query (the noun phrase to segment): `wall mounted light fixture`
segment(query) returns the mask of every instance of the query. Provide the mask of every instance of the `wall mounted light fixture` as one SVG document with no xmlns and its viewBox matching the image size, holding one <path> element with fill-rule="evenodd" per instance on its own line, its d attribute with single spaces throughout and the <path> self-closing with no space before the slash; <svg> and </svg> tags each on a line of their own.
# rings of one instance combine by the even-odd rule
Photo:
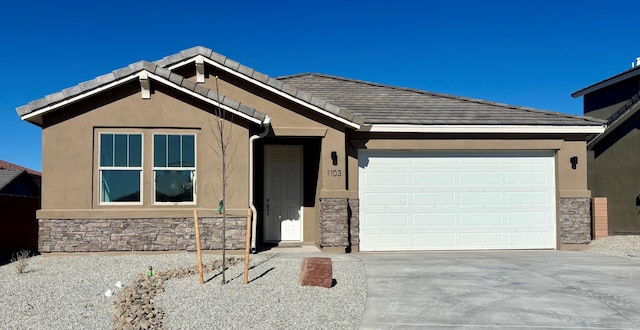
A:
<svg viewBox="0 0 640 330">
<path fill-rule="evenodd" d="M 572 169 L 574 169 L 575 170 L 577 166 L 578 162 L 578 157 L 576 156 L 574 156 L 570 158 L 571 166 L 572 164 Z"/>
<path fill-rule="evenodd" d="M 339 165 L 338 164 L 338 160 L 337 153 L 336 151 L 332 151 L 331 154 L 332 164 L 335 166 Z"/>
</svg>

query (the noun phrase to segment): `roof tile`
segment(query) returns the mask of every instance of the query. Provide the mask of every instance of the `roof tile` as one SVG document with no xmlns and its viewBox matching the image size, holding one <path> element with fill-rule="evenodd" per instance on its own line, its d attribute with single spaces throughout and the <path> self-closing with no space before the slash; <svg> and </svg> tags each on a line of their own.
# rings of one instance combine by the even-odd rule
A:
<svg viewBox="0 0 640 330">
<path fill-rule="evenodd" d="M 172 72 L 170 72 L 169 80 L 174 83 L 181 86 L 182 84 L 183 78 L 182 76 Z"/>
<path fill-rule="evenodd" d="M 239 62 L 237 62 L 228 58 L 225 59 L 224 65 L 233 70 L 238 70 L 239 64 L 240 66 Z"/>
<path fill-rule="evenodd" d="M 243 65 L 239 65 L 238 69 L 238 73 L 239 72 L 249 77 L 251 77 L 254 71 L 255 70 L 251 68 Z"/>
<path fill-rule="evenodd" d="M 130 67 L 125 67 L 112 71 L 112 73 L 115 81 L 116 80 L 131 75 L 133 72 Z"/>
<path fill-rule="evenodd" d="M 270 77 L 268 80 L 267 84 L 279 90 L 282 90 L 284 83 L 276 79 Z"/>
<path fill-rule="evenodd" d="M 227 58 L 225 56 L 212 51 L 211 55 L 208 57 L 212 60 L 218 63 L 223 64 L 224 64 Z"/>
<path fill-rule="evenodd" d="M 196 87 L 196 83 L 188 79 L 183 79 L 182 82 L 181 86 L 182 86 L 190 90 L 190 91 L 194 91 Z"/>
<path fill-rule="evenodd" d="M 268 75 L 261 73 L 257 71 L 254 71 L 251 77 L 263 83 L 267 83 L 269 78 Z"/>
</svg>

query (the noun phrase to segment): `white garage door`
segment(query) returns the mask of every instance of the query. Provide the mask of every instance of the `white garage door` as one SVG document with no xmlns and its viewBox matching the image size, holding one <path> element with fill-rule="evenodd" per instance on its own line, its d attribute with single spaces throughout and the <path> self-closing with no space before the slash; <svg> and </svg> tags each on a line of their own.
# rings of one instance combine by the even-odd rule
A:
<svg viewBox="0 0 640 330">
<path fill-rule="evenodd" d="M 487 151 L 479 152 L 372 151 L 359 150 L 360 251 L 429 250 L 506 249 L 540 249 L 556 247 L 555 176 L 554 151 L 500 152 Z"/>
</svg>

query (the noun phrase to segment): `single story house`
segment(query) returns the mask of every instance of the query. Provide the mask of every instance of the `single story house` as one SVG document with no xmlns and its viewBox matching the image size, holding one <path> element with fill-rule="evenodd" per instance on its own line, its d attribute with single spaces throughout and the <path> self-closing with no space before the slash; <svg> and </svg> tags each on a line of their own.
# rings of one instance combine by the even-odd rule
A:
<svg viewBox="0 0 640 330">
<path fill-rule="evenodd" d="M 38 241 L 38 222 L 36 218 L 36 212 L 40 207 L 40 173 L 5 161 L 0 160 L 0 260 L 22 249 L 33 251 L 37 251 Z"/>
<path fill-rule="evenodd" d="M 254 249 L 264 244 L 312 244 L 329 251 L 463 250 L 474 249 L 557 249 L 562 245 L 590 241 L 590 194 L 586 181 L 586 138 L 604 131 L 605 123 L 600 120 L 319 74 L 302 74 L 273 78 L 204 47 L 194 47 L 153 62 L 140 61 L 17 108 L 18 116 L 42 128 L 43 150 L 43 205 L 39 213 L 39 251 L 194 250 L 193 209 L 199 212 L 203 249 L 221 249 L 221 218 L 217 210 L 223 203 L 227 213 L 226 248 L 244 249 L 248 208 L 252 210 L 251 244 Z M 227 200 L 221 203 L 221 159 L 218 124 L 226 126 L 228 185 Z"/>
<path fill-rule="evenodd" d="M 640 234 L 640 113 L 640 65 L 593 84 L 573 93 L 574 98 L 583 97 L 584 114 L 607 121 L 606 131 L 588 141 L 588 187 L 596 197 L 606 197 L 608 204 L 608 229 L 609 235 L 617 235 Z"/>
</svg>

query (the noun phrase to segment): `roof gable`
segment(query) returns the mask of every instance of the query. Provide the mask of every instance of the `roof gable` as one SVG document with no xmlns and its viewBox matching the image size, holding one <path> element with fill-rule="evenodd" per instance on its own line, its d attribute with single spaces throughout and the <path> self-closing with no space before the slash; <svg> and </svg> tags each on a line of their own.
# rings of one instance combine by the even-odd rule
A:
<svg viewBox="0 0 640 330">
<path fill-rule="evenodd" d="M 363 119 L 344 107 L 340 107 L 317 95 L 311 94 L 304 90 L 291 85 L 248 67 L 223 55 L 217 53 L 206 47 L 197 46 L 163 58 L 153 62 L 153 63 L 173 71 L 177 68 L 194 63 L 199 57 L 205 62 L 211 65 L 252 83 L 262 88 L 287 98 L 312 110 L 337 120 L 347 125 L 357 129 L 363 123 Z"/>
<path fill-rule="evenodd" d="M 213 104 L 255 123 L 263 123 L 268 117 L 263 113 L 225 96 L 218 95 L 214 91 L 193 82 L 167 69 L 147 61 L 139 61 L 128 66 L 60 91 L 31 102 L 16 109 L 17 113 L 23 119 L 38 125 L 42 124 L 42 115 L 91 96 L 136 79 L 150 79 L 166 85 L 197 98 Z"/>
<path fill-rule="evenodd" d="M 37 197 L 40 195 L 39 186 L 29 174 L 24 170 L 14 170 L 0 169 L 0 195 L 7 195 L 22 196 Z"/>
<path fill-rule="evenodd" d="M 306 73 L 277 78 L 280 80 L 325 98 L 331 102 L 348 109 L 365 119 L 365 124 L 374 125 L 504 125 L 521 126 L 525 125 L 542 126 L 578 126 L 585 127 L 594 126 L 601 130 L 604 122 L 597 119 L 504 104 L 413 89 L 391 86 L 369 82 L 321 74 Z"/>
</svg>

